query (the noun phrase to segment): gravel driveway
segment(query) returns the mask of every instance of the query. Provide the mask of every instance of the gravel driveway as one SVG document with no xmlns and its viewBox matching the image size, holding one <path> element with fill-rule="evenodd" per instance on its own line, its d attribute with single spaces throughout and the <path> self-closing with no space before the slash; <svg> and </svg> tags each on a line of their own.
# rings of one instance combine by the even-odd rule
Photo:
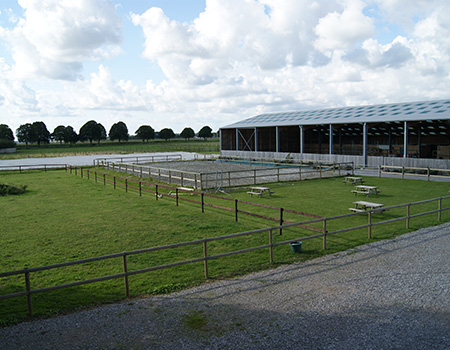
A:
<svg viewBox="0 0 450 350">
<path fill-rule="evenodd" d="M 0 349 L 145 349 L 450 349 L 450 222 L 439 226 L 423 229 L 389 240 L 376 242 L 344 252 L 302 263 L 292 264 L 234 279 L 213 282 L 174 294 L 124 302 L 50 319 L 34 321 L 0 329 Z"/>
</svg>

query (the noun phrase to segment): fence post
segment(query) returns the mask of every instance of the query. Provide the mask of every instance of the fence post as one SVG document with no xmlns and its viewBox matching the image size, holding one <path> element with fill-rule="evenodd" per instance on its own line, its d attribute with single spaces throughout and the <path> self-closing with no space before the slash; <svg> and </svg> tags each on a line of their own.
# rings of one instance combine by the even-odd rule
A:
<svg viewBox="0 0 450 350">
<path fill-rule="evenodd" d="M 97 172 L 94 173 L 95 177 L 95 181 L 97 184 Z"/>
<path fill-rule="evenodd" d="M 72 166 L 70 166 L 69 169 L 70 174 L 72 174 Z M 19 168 L 20 170 L 20 167 Z"/>
<path fill-rule="evenodd" d="M 140 180 L 139 183 L 139 192 L 140 198 L 142 194 L 141 195 L 142 191 L 142 185 Z"/>
<path fill-rule="evenodd" d="M 323 249 L 326 250 L 326 240 L 327 226 L 326 219 L 324 219 L 323 222 Z"/>
<path fill-rule="evenodd" d="M 204 193 L 201 194 L 201 199 L 202 213 L 204 213 Z"/>
<path fill-rule="evenodd" d="M 283 224 L 283 213 L 284 209 L 282 208 L 280 208 L 280 218 L 279 225 L 282 226 Z M 280 237 L 282 234 L 282 228 L 280 228 L 279 233 Z"/>
<path fill-rule="evenodd" d="M 184 179 L 183 173 L 184 174 L 182 171 L 180 177 L 181 178 L 180 182 L 181 180 L 181 186 L 184 186 L 183 182 L 185 181 L 183 181 Z"/>
<path fill-rule="evenodd" d="M 28 313 L 29 317 L 32 317 L 33 315 L 32 306 L 31 293 L 31 289 L 30 278 L 28 268 L 25 268 L 25 278 L 27 297 Z"/>
<path fill-rule="evenodd" d="M 272 230 L 269 230 L 269 242 L 270 248 L 269 246 L 270 259 L 270 263 L 273 264 L 273 234 Z"/>
<path fill-rule="evenodd" d="M 113 180 L 114 184 L 114 189 L 116 189 L 116 178 L 114 175 L 114 182 Z"/>
<path fill-rule="evenodd" d="M 203 244 L 204 262 L 204 267 L 205 279 L 208 279 L 209 277 L 208 265 L 207 252 L 207 240 L 205 239 L 203 240 Z"/>
<path fill-rule="evenodd" d="M 322 165 L 320 162 L 319 165 L 320 178 L 322 178 Z"/>
<path fill-rule="evenodd" d="M 44 165 L 44 172 L 46 172 L 47 168 L 46 169 L 46 165 Z"/>
<path fill-rule="evenodd" d="M 235 199 L 235 222 L 238 222 L 238 199 Z"/>
<path fill-rule="evenodd" d="M 280 169 L 281 168 L 277 167 L 277 182 L 280 182 Z"/>
<path fill-rule="evenodd" d="M 402 166 L 402 179 L 404 179 L 404 171 L 405 167 Z"/>
<path fill-rule="evenodd" d="M 155 199 L 158 200 L 158 185 L 155 185 Z"/>
<path fill-rule="evenodd" d="M 371 239 L 372 237 L 372 213 L 370 210 L 368 213 L 368 238 Z"/>
<path fill-rule="evenodd" d="M 378 168 L 379 172 L 378 170 L 379 173 L 379 176 L 377 177 L 381 178 L 381 165 L 379 165 Z"/>
<path fill-rule="evenodd" d="M 170 169 L 168 174 L 169 180 L 169 184 L 171 184 L 171 171 Z"/>
<path fill-rule="evenodd" d="M 438 215 L 438 221 L 441 221 L 442 205 L 442 197 L 440 197 L 438 203 L 438 210 L 439 208 Z"/>
<path fill-rule="evenodd" d="M 302 178 L 302 167 L 300 163 L 299 168 L 299 179 L 301 182 Z"/>
<path fill-rule="evenodd" d="M 127 185 L 128 181 L 129 180 L 125 179 L 125 184 L 126 194 L 128 191 L 128 183 Z"/>
<path fill-rule="evenodd" d="M 103 180 L 105 186 L 106 184 L 106 174 L 103 174 Z"/>
<path fill-rule="evenodd" d="M 176 193 L 176 206 L 178 206 L 178 189 L 177 187 L 175 191 Z"/>
<path fill-rule="evenodd" d="M 89 170 L 88 168 L 87 170 L 87 175 L 88 181 L 90 179 Z"/>
<path fill-rule="evenodd" d="M 254 184 L 258 183 L 256 181 L 256 170 L 254 170 Z"/>
<path fill-rule="evenodd" d="M 83 179 L 83 168 L 80 168 L 81 179 L 82 177 Z"/>
<path fill-rule="evenodd" d="M 127 264 L 126 253 L 123 253 L 123 269 L 125 274 L 124 277 L 125 289 L 126 293 L 126 297 L 129 298 L 129 284 L 127 270 Z"/>
<path fill-rule="evenodd" d="M 228 184 L 230 188 L 231 186 L 231 178 L 230 171 L 228 171 Z"/>
<path fill-rule="evenodd" d="M 427 171 L 427 180 L 430 181 L 430 169 L 428 166 Z"/>
<path fill-rule="evenodd" d="M 410 223 L 410 204 L 408 204 L 407 207 L 406 222 L 406 228 L 409 229 Z"/>
</svg>

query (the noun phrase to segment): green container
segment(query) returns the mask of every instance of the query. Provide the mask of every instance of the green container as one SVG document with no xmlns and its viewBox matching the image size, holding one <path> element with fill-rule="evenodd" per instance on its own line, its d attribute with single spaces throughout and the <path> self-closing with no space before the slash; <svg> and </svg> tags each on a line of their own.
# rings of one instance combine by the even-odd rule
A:
<svg viewBox="0 0 450 350">
<path fill-rule="evenodd" d="M 290 243 L 290 247 L 292 252 L 295 253 L 300 253 L 301 251 L 302 242 L 300 241 L 298 242 L 296 242 Z"/>
</svg>

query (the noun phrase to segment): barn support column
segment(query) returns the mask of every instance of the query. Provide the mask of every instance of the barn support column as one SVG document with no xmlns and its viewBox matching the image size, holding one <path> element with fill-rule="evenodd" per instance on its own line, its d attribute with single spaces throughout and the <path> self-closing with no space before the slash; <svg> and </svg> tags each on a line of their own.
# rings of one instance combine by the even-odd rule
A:
<svg viewBox="0 0 450 350">
<path fill-rule="evenodd" d="M 255 152 L 259 151 L 258 150 L 258 130 L 255 126 L 254 130 L 255 146 Z"/>
<path fill-rule="evenodd" d="M 300 127 L 300 154 L 302 154 L 303 156 L 304 150 L 304 126 L 302 125 L 298 126 Z"/>
<path fill-rule="evenodd" d="M 367 123 L 364 123 L 363 126 L 363 153 L 364 167 L 367 167 L 368 163 L 368 127 Z"/>
<path fill-rule="evenodd" d="M 403 158 L 407 158 L 408 156 L 408 122 L 406 121 L 404 121 L 404 147 Z"/>
<path fill-rule="evenodd" d="M 239 151 L 239 130 L 240 129 L 236 128 L 236 151 Z"/>
<path fill-rule="evenodd" d="M 329 126 L 329 154 L 332 155 L 333 153 L 333 126 L 331 123 Z"/>
<path fill-rule="evenodd" d="M 422 129 L 420 125 L 419 124 L 417 129 L 418 137 L 418 153 L 417 157 L 420 158 L 421 158 L 421 134 L 422 130 L 420 129 Z"/>
<path fill-rule="evenodd" d="M 279 132 L 279 128 L 280 127 L 276 126 L 276 153 L 279 153 L 280 147 L 280 141 Z"/>
</svg>

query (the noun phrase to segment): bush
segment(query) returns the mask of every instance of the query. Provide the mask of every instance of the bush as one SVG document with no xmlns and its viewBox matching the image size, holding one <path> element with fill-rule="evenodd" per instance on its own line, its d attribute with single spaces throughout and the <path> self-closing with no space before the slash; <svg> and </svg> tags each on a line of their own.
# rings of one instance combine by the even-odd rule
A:
<svg viewBox="0 0 450 350">
<path fill-rule="evenodd" d="M 22 185 L 18 187 L 10 185 L 4 184 L 0 184 L 0 196 L 13 195 L 17 195 L 25 193 L 27 186 L 28 185 Z"/>
<path fill-rule="evenodd" d="M 5 148 L 15 148 L 15 146 L 16 146 L 14 141 L 9 140 L 5 139 L 0 139 L 0 149 Z"/>
</svg>

